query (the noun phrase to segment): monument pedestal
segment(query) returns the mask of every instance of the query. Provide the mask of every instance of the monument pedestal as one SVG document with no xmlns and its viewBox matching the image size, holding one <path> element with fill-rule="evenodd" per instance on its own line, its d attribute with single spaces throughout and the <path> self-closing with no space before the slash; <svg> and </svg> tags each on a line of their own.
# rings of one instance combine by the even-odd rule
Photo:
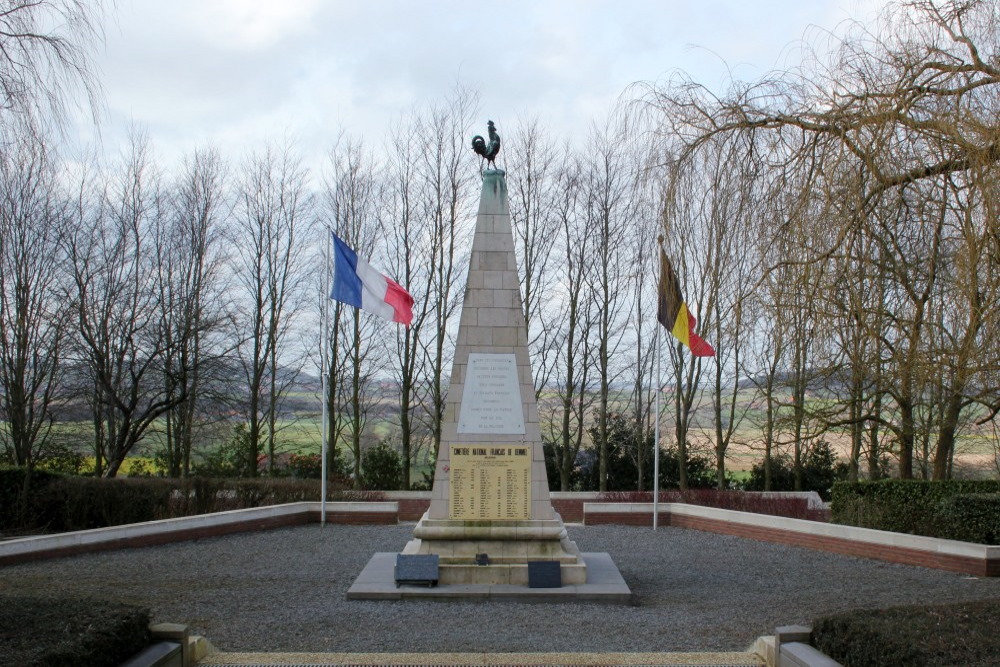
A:
<svg viewBox="0 0 1000 667">
<path fill-rule="evenodd" d="M 586 584 L 586 565 L 576 545 L 569 537 L 561 518 L 542 520 L 490 521 L 469 521 L 446 519 L 430 519 L 426 513 L 414 529 L 414 538 L 403 549 L 402 554 L 419 555 L 437 554 L 439 558 L 439 584 L 507 584 L 528 586 L 528 561 L 559 562 L 563 585 Z M 489 565 L 478 565 L 475 560 L 478 554 L 487 554 Z"/>
</svg>

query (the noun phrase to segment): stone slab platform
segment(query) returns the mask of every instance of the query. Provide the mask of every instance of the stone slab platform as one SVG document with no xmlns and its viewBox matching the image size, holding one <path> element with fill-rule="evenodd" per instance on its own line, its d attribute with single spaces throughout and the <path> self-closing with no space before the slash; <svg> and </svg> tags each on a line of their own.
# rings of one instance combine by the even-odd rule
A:
<svg viewBox="0 0 1000 667">
<path fill-rule="evenodd" d="M 435 587 L 417 586 L 396 586 L 394 578 L 395 552 L 379 552 L 374 554 L 345 595 L 348 600 L 450 599 L 461 598 L 494 598 L 541 602 L 574 601 L 603 602 L 617 604 L 629 604 L 632 599 L 632 593 L 609 554 L 605 553 L 582 553 L 587 569 L 586 583 L 555 588 L 534 588 L 512 585 L 463 584 L 441 585 Z"/>
<path fill-rule="evenodd" d="M 496 667 L 507 666 L 530 667 L 554 666 L 569 667 L 629 667 L 691 665 L 706 667 L 762 667 L 765 663 L 759 656 L 749 652 L 719 652 L 715 653 L 611 653 L 607 654 L 563 653 L 498 654 L 460 653 L 412 654 L 388 653 L 363 654 L 353 653 L 219 653 L 202 660 L 198 665 L 240 665 L 246 667 L 294 666 L 299 667 L 327 666 L 402 667 L 428 666 L 443 667 Z"/>
</svg>

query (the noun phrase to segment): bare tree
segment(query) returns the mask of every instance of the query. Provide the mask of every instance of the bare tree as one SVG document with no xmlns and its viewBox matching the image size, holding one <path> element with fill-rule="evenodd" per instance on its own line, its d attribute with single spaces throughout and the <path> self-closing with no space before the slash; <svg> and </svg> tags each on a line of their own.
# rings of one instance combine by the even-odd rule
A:
<svg viewBox="0 0 1000 667">
<path fill-rule="evenodd" d="M 1 0 L 0 5 L 0 111 L 0 124 L 14 122 L 31 136 L 41 127 L 49 124 L 61 129 L 66 117 L 67 106 L 79 89 L 84 93 L 96 118 L 99 87 L 94 75 L 88 49 L 101 37 L 100 21 L 103 3 L 98 0 Z"/>
<path fill-rule="evenodd" d="M 593 128 L 589 142 L 581 178 L 586 216 L 585 221 L 594 259 L 587 277 L 589 293 L 596 304 L 596 325 L 591 331 L 595 341 L 598 385 L 596 443 L 599 459 L 599 490 L 607 491 L 608 463 L 608 428 L 611 415 L 611 388 L 622 369 L 615 362 L 621 344 L 631 302 L 627 297 L 625 289 L 630 263 L 626 255 L 629 245 L 626 241 L 633 229 L 630 225 L 635 203 L 637 169 L 642 156 L 637 153 L 633 140 L 624 127 L 614 127 L 610 122 L 603 129 Z"/>
<path fill-rule="evenodd" d="M 925 465 L 930 456 L 930 430 L 939 432 L 933 475 L 946 476 L 953 450 L 954 434 L 968 408 L 981 400 L 970 379 L 982 371 L 969 362 L 991 326 L 975 317 L 962 322 L 959 335 L 951 335 L 957 322 L 948 320 L 948 297 L 958 297 L 976 314 L 981 297 L 956 289 L 961 274 L 989 286 L 991 278 L 978 272 L 988 257 L 974 248 L 989 248 L 961 231 L 963 220 L 984 221 L 979 230 L 996 229 L 968 189 L 994 171 L 1000 156 L 996 117 L 996 94 L 1000 73 L 989 55 L 1000 33 L 993 2 L 938 2 L 922 0 L 891 5 L 873 29 L 855 23 L 834 40 L 834 49 L 807 50 L 803 66 L 750 84 L 736 84 L 720 99 L 693 82 L 677 78 L 664 87 L 648 87 L 643 102 L 655 112 L 660 133 L 673 137 L 680 161 L 688 160 L 722 136 L 743 140 L 747 154 L 764 156 L 770 168 L 806 174 L 806 209 L 815 225 L 803 226 L 790 255 L 770 258 L 772 264 L 814 265 L 797 271 L 803 291 L 789 300 L 800 315 L 788 323 L 798 334 L 786 345 L 792 367 L 791 433 L 798 447 L 807 410 L 803 399 L 807 368 L 825 369 L 836 360 L 801 335 L 828 319 L 810 304 L 813 297 L 836 293 L 831 270 L 846 249 L 867 247 L 864 272 L 879 281 L 882 307 L 866 313 L 856 300 L 852 309 L 862 332 L 880 336 L 874 346 L 839 346 L 854 364 L 864 358 L 881 360 L 870 380 L 855 374 L 853 393 L 842 417 L 822 416 L 827 426 L 852 424 L 852 460 L 861 454 L 861 423 L 869 424 L 869 457 L 877 461 L 881 428 L 893 432 L 903 478 L 914 476 L 915 455 Z M 976 271 L 956 271 L 961 248 L 978 261 Z"/>
<path fill-rule="evenodd" d="M 248 436 L 246 473 L 256 477 L 259 454 L 266 453 L 269 469 L 273 471 L 278 445 L 277 438 L 283 400 L 290 384 L 298 374 L 298 359 L 287 343 L 298 313 L 305 280 L 302 270 L 303 236 L 310 223 L 312 202 L 307 190 L 307 174 L 288 144 L 279 148 L 271 146 L 248 157 L 243 165 L 238 186 L 238 199 L 234 228 L 237 257 L 237 283 L 243 291 L 234 320 L 238 334 L 237 352 L 248 397 L 245 408 Z"/>
<path fill-rule="evenodd" d="M 422 340 L 423 350 L 429 374 L 427 380 L 427 413 L 435 458 L 440 444 L 447 387 L 445 374 L 452 350 L 453 318 L 462 296 L 457 284 L 458 268 L 465 259 L 461 252 L 466 245 L 471 228 L 467 222 L 474 219 L 472 205 L 476 184 L 473 153 L 466 147 L 473 114 L 478 102 L 476 96 L 460 89 L 441 104 L 420 115 L 416 123 L 416 135 L 421 141 L 417 164 L 420 198 L 420 215 L 429 220 L 430 273 L 429 277 L 430 329 Z"/>
<path fill-rule="evenodd" d="M 561 322 L 555 377 L 558 401 L 550 420 L 549 440 L 559 473 L 561 490 L 569 492 L 572 474 L 586 431 L 586 416 L 590 405 L 591 373 L 593 350 L 588 333 L 595 319 L 591 300 L 588 296 L 586 279 L 591 270 L 592 254 L 582 201 L 581 165 L 575 155 L 565 152 L 562 164 L 557 172 L 556 190 L 558 195 L 556 213 L 560 223 L 560 248 L 563 259 L 560 270 L 560 287 L 565 295 L 563 309 L 556 321 Z"/>
<path fill-rule="evenodd" d="M 65 286 L 56 233 L 64 212 L 59 196 L 54 167 L 44 145 L 33 141 L 20 143 L 12 150 L 0 151 L 0 394 L 0 412 L 4 425 L 0 435 L 9 461 L 31 471 L 39 457 L 44 455 L 54 419 L 53 409 L 58 398 L 69 313 L 58 296 Z"/>
<path fill-rule="evenodd" d="M 341 369 L 333 395 L 339 397 L 335 410 L 343 421 L 342 429 L 353 457 L 355 483 L 361 483 L 362 440 L 370 413 L 376 404 L 375 383 L 386 363 L 389 350 L 380 341 L 387 340 L 384 322 L 358 309 L 335 312 L 333 326 L 338 328 L 331 343 L 331 369 Z M 336 233 L 362 257 L 373 258 L 381 236 L 376 211 L 381 199 L 379 177 L 371 154 L 360 141 L 342 139 L 331 152 L 332 175 L 327 184 L 325 202 Z"/>
<path fill-rule="evenodd" d="M 221 249 L 221 233 L 229 215 L 225 195 L 225 168 L 217 151 L 196 151 L 186 162 L 172 197 L 169 213 L 157 220 L 155 249 L 156 263 L 155 280 L 161 325 L 165 338 L 164 384 L 167 397 L 184 396 L 165 416 L 165 452 L 169 475 L 176 477 L 186 476 L 190 471 L 192 452 L 200 424 L 210 412 L 206 407 L 206 397 L 219 400 L 212 390 L 213 385 L 218 386 L 227 350 L 220 337 L 225 320 L 222 278 L 223 256 Z"/>
<path fill-rule="evenodd" d="M 431 336 L 430 327 L 433 310 L 431 299 L 434 251 L 429 243 L 431 220 L 421 214 L 419 175 L 417 171 L 415 152 L 419 149 L 411 140 L 416 131 L 414 127 L 398 126 L 392 132 L 386 169 L 386 199 L 376 212 L 381 216 L 381 225 L 388 241 L 387 258 L 398 274 L 398 282 L 414 297 L 413 320 L 409 327 L 397 328 L 394 367 L 399 394 L 399 420 L 403 470 L 402 487 L 407 490 L 412 486 L 411 471 L 423 443 L 422 431 L 427 431 L 428 417 L 420 411 L 426 400 L 426 380 L 429 360 L 422 353 L 425 337 Z"/>
<path fill-rule="evenodd" d="M 681 291 L 692 314 L 697 314 L 699 327 L 712 327 L 712 308 L 708 300 L 711 295 L 707 288 L 709 284 L 703 260 L 704 250 L 697 242 L 696 230 L 702 226 L 703 211 L 706 201 L 700 190 L 683 187 L 678 174 L 669 180 L 670 187 L 663 201 L 663 223 L 666 251 L 673 260 L 681 285 Z M 705 368 L 702 358 L 685 353 L 681 342 L 676 342 L 670 347 L 670 364 L 674 381 L 673 403 L 675 439 L 677 450 L 680 489 L 688 489 L 687 462 L 695 412 L 700 395 L 700 386 Z"/>
<path fill-rule="evenodd" d="M 148 143 L 142 135 L 134 133 L 130 147 L 109 184 L 99 192 L 96 201 L 81 197 L 74 215 L 65 228 L 62 240 L 69 262 L 73 285 L 66 302 L 71 303 L 76 322 L 77 354 L 85 366 L 93 391 L 96 470 L 99 475 L 114 477 L 127 456 L 140 441 L 153 423 L 186 397 L 181 393 L 168 395 L 162 383 L 166 336 L 157 313 L 157 294 L 150 286 L 150 276 L 156 275 L 152 249 L 156 221 L 164 215 L 160 178 L 150 158 Z"/>
<path fill-rule="evenodd" d="M 559 235 L 559 217 L 555 215 L 556 197 L 554 172 L 558 164 L 559 155 L 554 143 L 548 139 L 537 120 L 521 122 L 505 143 L 509 173 L 511 218 L 519 264 L 519 277 L 530 353 L 532 357 L 536 398 L 540 395 L 548 381 L 552 368 L 553 336 L 558 329 L 551 320 L 555 311 L 551 297 L 556 276 L 552 268 L 555 245 Z"/>
</svg>

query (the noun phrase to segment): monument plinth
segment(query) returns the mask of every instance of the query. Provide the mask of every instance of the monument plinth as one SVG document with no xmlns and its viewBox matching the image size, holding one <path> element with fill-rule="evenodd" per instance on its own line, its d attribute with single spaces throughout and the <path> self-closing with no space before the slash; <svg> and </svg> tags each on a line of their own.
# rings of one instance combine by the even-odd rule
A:
<svg viewBox="0 0 1000 667">
<path fill-rule="evenodd" d="M 584 584 L 587 566 L 550 502 L 516 261 L 504 171 L 493 169 L 485 172 L 449 388 L 429 510 L 414 529 L 414 539 L 404 547 L 403 554 L 438 554 L 441 584 L 503 584 L 528 585 L 528 561 L 558 561 L 563 584 Z M 489 565 L 476 565 L 476 554 L 487 554 Z"/>
</svg>

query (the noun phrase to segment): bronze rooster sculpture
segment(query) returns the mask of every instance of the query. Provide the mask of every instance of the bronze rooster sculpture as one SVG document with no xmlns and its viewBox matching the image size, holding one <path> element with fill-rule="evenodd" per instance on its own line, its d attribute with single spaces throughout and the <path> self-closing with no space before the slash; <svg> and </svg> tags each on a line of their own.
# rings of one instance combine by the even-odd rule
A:
<svg viewBox="0 0 1000 667">
<path fill-rule="evenodd" d="M 488 123 L 489 144 L 487 144 L 484 138 L 479 135 L 474 136 L 472 140 L 472 147 L 474 151 L 487 161 L 487 165 L 491 165 L 495 167 L 495 159 L 499 152 L 500 148 L 500 137 L 496 131 L 494 123 L 491 119 Z"/>
</svg>

